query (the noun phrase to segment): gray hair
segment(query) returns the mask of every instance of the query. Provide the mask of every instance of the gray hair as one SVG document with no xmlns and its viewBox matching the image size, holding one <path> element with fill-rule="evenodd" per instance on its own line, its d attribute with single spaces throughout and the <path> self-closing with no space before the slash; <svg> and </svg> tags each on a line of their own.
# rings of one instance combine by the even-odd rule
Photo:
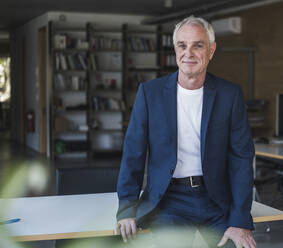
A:
<svg viewBox="0 0 283 248">
<path fill-rule="evenodd" d="M 208 35 L 210 43 L 210 45 L 214 43 L 215 41 L 215 34 L 212 25 L 204 19 L 199 17 L 195 17 L 192 15 L 184 19 L 180 22 L 176 24 L 173 34 L 173 43 L 175 47 L 176 45 L 176 35 L 179 29 L 184 25 L 193 25 L 191 24 L 201 25 L 206 31 Z"/>
</svg>

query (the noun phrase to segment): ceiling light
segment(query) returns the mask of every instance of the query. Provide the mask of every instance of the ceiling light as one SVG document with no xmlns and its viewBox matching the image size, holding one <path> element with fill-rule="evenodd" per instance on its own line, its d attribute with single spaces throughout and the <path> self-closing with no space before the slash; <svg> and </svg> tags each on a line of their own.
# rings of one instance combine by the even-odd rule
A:
<svg viewBox="0 0 283 248">
<path fill-rule="evenodd" d="M 173 1 L 171 0 L 164 0 L 164 6 L 167 8 L 172 8 L 173 5 Z"/>
</svg>

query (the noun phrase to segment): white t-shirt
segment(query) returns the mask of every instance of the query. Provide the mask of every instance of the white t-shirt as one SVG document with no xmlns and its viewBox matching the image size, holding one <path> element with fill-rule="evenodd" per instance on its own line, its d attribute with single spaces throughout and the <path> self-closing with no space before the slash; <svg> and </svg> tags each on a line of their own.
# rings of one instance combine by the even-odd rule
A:
<svg viewBox="0 0 283 248">
<path fill-rule="evenodd" d="M 199 89 L 193 90 L 189 90 L 181 87 L 178 82 L 177 87 L 177 126 L 178 138 L 177 163 L 176 168 L 173 175 L 174 178 L 181 178 L 191 176 L 203 175 L 201 163 L 200 142 L 200 136 L 201 122 L 203 99 L 203 87 Z"/>
</svg>

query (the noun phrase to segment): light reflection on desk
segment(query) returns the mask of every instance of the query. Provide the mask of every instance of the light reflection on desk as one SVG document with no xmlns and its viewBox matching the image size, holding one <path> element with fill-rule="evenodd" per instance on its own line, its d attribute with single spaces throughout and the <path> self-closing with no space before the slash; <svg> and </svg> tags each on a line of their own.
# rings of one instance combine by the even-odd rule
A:
<svg viewBox="0 0 283 248">
<path fill-rule="evenodd" d="M 283 160 L 283 145 L 281 144 L 255 144 L 256 156 L 260 156 L 277 159 Z"/>
</svg>

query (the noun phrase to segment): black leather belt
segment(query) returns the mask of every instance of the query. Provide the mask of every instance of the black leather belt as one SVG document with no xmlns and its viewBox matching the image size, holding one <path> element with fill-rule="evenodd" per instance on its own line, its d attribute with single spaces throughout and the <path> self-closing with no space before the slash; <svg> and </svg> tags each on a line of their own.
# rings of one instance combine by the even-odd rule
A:
<svg viewBox="0 0 283 248">
<path fill-rule="evenodd" d="M 197 187 L 202 186 L 204 185 L 203 176 L 189 176 L 191 177 L 181 178 L 172 178 L 171 183 L 177 185 L 185 185 L 191 187 Z"/>
</svg>

